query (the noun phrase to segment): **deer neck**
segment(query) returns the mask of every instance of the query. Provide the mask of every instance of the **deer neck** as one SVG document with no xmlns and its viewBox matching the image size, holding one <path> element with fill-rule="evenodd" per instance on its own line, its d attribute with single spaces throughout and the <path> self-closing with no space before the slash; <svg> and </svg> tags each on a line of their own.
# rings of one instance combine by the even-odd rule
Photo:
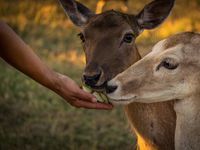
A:
<svg viewBox="0 0 200 150">
<path fill-rule="evenodd" d="M 175 112 L 176 110 L 177 119 L 176 123 L 177 123 L 176 127 L 175 138 L 175 146 L 177 150 L 199 150 L 200 146 L 200 96 L 195 96 L 182 100 L 177 101 L 174 106 Z"/>
<path fill-rule="evenodd" d="M 133 130 L 137 137 L 137 144 L 140 149 L 141 150 L 145 149 L 146 150 L 158 150 L 156 149 L 165 150 L 173 150 L 174 148 L 174 137 L 175 131 L 176 115 L 174 109 L 174 104 L 171 100 L 171 102 L 166 102 L 149 104 L 137 103 L 132 103 L 126 106 L 125 107 L 125 112 L 129 122 Z M 134 63 L 142 58 L 141 57 L 136 46 L 133 48 L 136 53 L 134 58 L 135 62 Z"/>
<path fill-rule="evenodd" d="M 125 109 L 126 115 L 133 130 L 136 134 L 137 138 L 138 139 L 137 144 L 140 149 L 141 150 L 145 149 L 146 150 L 174 150 L 174 137 L 175 131 L 176 115 L 174 109 L 174 105 L 173 101 L 167 101 L 169 102 L 155 103 L 150 104 L 136 103 L 132 103 L 126 106 L 125 105 Z"/>
</svg>

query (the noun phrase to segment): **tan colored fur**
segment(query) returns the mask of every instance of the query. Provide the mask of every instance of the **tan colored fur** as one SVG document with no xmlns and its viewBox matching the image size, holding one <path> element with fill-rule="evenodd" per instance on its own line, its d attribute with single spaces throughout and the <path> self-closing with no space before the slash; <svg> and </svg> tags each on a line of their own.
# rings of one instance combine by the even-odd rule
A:
<svg viewBox="0 0 200 150">
<path fill-rule="evenodd" d="M 175 146 L 176 150 L 199 150 L 200 146 L 200 75 L 200 34 L 190 32 L 186 32 L 172 36 L 162 41 L 155 45 L 151 53 L 150 53 L 125 71 L 121 73 L 108 83 L 110 85 L 116 85 L 118 86 L 117 90 L 108 96 L 116 103 L 125 104 L 133 102 L 153 103 L 149 105 L 159 104 L 153 102 L 162 102 L 166 101 L 165 105 L 170 105 L 167 101 L 172 102 L 170 106 L 174 107 L 177 117 L 175 135 Z M 171 122 L 173 127 L 175 124 L 174 120 L 175 116 L 173 110 L 166 112 L 168 110 L 159 106 L 153 111 L 149 111 L 149 113 L 141 116 L 145 120 L 147 116 L 150 117 L 157 111 L 157 116 L 152 116 L 159 120 L 158 124 L 162 124 L 161 120 L 170 122 L 163 123 L 163 130 L 170 132 L 168 126 Z M 171 63 L 177 64 L 177 68 L 173 69 L 168 69 L 161 65 L 166 58 L 171 60 Z M 154 128 L 159 130 L 157 134 L 158 140 L 162 141 L 163 136 L 158 128 Z M 132 114 L 127 113 L 133 118 L 136 111 Z M 172 135 L 174 131 L 170 131 Z M 151 130 L 151 136 L 153 133 Z"/>
</svg>

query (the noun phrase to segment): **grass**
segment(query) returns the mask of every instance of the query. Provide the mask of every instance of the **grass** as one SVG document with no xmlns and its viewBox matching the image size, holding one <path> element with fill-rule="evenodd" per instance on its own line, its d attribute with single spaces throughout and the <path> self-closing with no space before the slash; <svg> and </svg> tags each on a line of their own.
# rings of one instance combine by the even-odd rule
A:
<svg viewBox="0 0 200 150">
<path fill-rule="evenodd" d="M 38 150 L 47 149 L 54 150 L 58 149 L 60 150 L 68 149 L 72 150 L 77 149 L 120 149 L 121 146 L 129 150 L 134 144 L 134 139 L 129 130 L 125 120 L 123 111 L 121 108 L 117 108 L 111 111 L 100 111 L 80 109 L 76 109 L 70 106 L 55 94 L 40 86 L 33 81 L 1 62 L 0 66 L 0 70 L 3 70 L 3 73 L 0 73 L 0 78 L 1 82 L 0 89 L 0 143 L 0 149 L 5 150 L 10 149 L 15 150 L 23 149 L 27 150 L 31 149 Z M 78 68 L 74 69 L 77 74 L 73 73 L 76 77 L 80 70 Z M 66 70 L 71 69 L 71 67 L 66 67 L 65 65 Z"/>
</svg>

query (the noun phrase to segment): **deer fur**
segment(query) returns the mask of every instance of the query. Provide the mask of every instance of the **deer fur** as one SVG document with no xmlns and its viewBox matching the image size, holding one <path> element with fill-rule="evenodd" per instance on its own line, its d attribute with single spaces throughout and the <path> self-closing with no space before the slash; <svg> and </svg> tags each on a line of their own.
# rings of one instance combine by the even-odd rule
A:
<svg viewBox="0 0 200 150">
<path fill-rule="evenodd" d="M 135 42 L 136 38 L 145 30 L 156 28 L 159 25 L 167 18 L 174 4 L 174 0 L 155 0 L 148 4 L 136 15 L 126 14 L 112 10 L 104 12 L 100 14 L 95 14 L 85 6 L 82 4 L 73 0 L 59 0 L 66 13 L 75 25 L 79 27 L 81 31 L 79 35 L 82 41 L 83 48 L 86 56 L 86 66 L 83 75 L 83 82 L 92 88 L 97 91 L 104 91 L 106 88 L 106 83 L 118 74 L 126 69 L 141 58 Z M 174 140 L 175 122 L 176 118 L 174 109 L 173 108 L 173 102 L 164 102 L 162 103 L 147 104 L 133 103 L 125 106 L 125 112 L 133 130 L 135 132 L 138 139 L 137 144 L 140 149 L 151 150 L 159 149 L 162 150 L 174 150 Z"/>
<path fill-rule="evenodd" d="M 152 51 L 142 59 L 133 65 L 123 72 L 118 75 L 108 83 L 111 86 L 117 86 L 116 90 L 108 95 L 114 103 L 125 104 L 134 102 L 143 103 L 150 103 L 172 101 L 174 102 L 174 109 L 176 113 L 177 118 L 176 122 L 175 139 L 175 150 L 200 150 L 200 58 L 200 34 L 189 32 L 185 32 L 170 37 L 166 39 L 161 41 L 153 47 Z M 163 114 L 158 112 L 160 117 Z"/>
</svg>

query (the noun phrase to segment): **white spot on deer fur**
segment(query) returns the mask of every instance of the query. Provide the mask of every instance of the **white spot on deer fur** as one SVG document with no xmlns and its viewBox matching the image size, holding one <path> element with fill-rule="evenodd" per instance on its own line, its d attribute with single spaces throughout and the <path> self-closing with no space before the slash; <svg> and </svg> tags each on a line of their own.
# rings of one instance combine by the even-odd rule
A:
<svg viewBox="0 0 200 150">
<path fill-rule="evenodd" d="M 153 47 L 152 52 L 153 53 L 158 53 L 164 49 L 164 46 L 166 42 L 166 39 L 160 41 Z"/>
<path fill-rule="evenodd" d="M 163 40 L 159 42 L 153 47 L 152 52 L 147 55 L 157 55 L 162 53 L 160 52 L 164 52 L 164 54 L 168 52 L 172 53 L 170 52 L 174 51 L 179 52 L 179 48 L 180 49 L 185 45 L 181 44 L 178 44 L 174 46 L 167 49 L 165 49 L 165 45 L 167 41 L 166 39 Z"/>
<path fill-rule="evenodd" d="M 192 36 L 191 43 L 194 44 L 199 44 L 200 43 L 200 39 L 199 36 L 194 36 L 193 38 Z"/>
</svg>

